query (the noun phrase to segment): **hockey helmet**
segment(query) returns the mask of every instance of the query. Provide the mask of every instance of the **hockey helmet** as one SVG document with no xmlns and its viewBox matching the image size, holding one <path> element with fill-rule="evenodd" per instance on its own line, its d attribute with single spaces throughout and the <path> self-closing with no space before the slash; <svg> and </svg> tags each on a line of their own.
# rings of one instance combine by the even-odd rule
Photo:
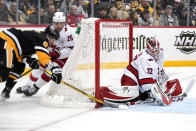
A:
<svg viewBox="0 0 196 131">
<path fill-rule="evenodd" d="M 152 37 L 148 39 L 147 38 L 146 45 L 146 51 L 152 56 L 156 59 L 157 59 L 158 55 L 159 57 L 160 51 L 160 45 L 158 41 L 153 37 Z"/>
<path fill-rule="evenodd" d="M 66 21 L 65 14 L 62 12 L 56 12 L 53 17 L 53 22 L 65 22 Z"/>
<path fill-rule="evenodd" d="M 44 31 L 44 33 L 50 35 L 48 36 L 55 38 L 53 39 L 59 40 L 57 39 L 61 36 L 60 35 L 58 31 L 54 26 L 51 25 L 47 27 L 46 28 Z"/>
</svg>

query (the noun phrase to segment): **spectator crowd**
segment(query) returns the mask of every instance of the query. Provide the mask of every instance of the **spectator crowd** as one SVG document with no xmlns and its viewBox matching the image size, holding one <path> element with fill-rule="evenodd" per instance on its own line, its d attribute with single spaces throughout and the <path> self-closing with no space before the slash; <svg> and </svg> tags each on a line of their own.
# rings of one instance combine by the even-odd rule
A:
<svg viewBox="0 0 196 131">
<path fill-rule="evenodd" d="M 0 0 L 0 25 L 9 25 L 9 24 L 13 25 L 17 24 L 18 25 L 32 25 L 39 24 L 43 25 L 52 23 L 52 17 L 56 11 L 63 11 L 66 15 L 66 22 L 71 26 L 77 26 L 83 18 L 84 19 L 89 18 L 93 16 L 98 18 L 105 19 L 110 19 L 117 20 L 121 19 L 126 20 L 132 20 L 135 26 L 187 26 L 187 24 L 191 26 L 196 26 L 196 0 L 190 0 L 190 4 L 189 8 L 187 0 L 156 0 L 156 2 L 153 0 L 124 0 L 124 3 L 122 3 L 122 0 L 94 0 L 94 10 L 92 10 L 91 1 L 93 0 L 40 0 L 40 5 L 38 0 Z M 190 9 L 190 12 L 188 16 L 188 9 Z M 154 7 L 154 2 L 156 4 Z"/>
</svg>

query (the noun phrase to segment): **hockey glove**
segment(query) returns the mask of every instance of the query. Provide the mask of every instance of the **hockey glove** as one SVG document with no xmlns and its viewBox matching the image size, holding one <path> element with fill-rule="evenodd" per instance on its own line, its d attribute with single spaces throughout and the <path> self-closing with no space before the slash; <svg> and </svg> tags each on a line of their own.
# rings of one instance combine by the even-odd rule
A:
<svg viewBox="0 0 196 131">
<path fill-rule="evenodd" d="M 39 67 L 39 61 L 37 59 L 28 57 L 26 60 L 26 61 L 29 65 L 29 67 L 31 67 L 33 69 L 38 69 Z"/>
<path fill-rule="evenodd" d="M 52 49 L 53 50 L 49 52 L 49 54 L 51 58 L 51 60 L 56 60 L 58 57 L 59 59 L 60 53 L 58 50 Z"/>
<path fill-rule="evenodd" d="M 60 67 L 59 66 L 55 66 L 51 68 L 52 75 L 51 78 L 55 83 L 60 84 L 62 79 L 62 71 Z"/>
</svg>

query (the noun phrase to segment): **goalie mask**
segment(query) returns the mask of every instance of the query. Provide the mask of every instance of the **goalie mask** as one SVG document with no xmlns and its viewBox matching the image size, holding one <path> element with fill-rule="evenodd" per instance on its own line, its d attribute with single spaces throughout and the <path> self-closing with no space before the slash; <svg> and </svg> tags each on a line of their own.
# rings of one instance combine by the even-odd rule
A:
<svg viewBox="0 0 196 131">
<path fill-rule="evenodd" d="M 159 57 L 160 51 L 160 45 L 158 41 L 153 37 L 149 39 L 148 39 L 146 43 L 146 50 L 157 62 Z"/>
</svg>

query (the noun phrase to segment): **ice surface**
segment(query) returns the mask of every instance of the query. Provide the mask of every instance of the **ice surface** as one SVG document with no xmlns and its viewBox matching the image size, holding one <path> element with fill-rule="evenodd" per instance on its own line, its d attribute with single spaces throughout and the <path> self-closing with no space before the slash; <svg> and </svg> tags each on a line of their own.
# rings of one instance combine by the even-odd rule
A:
<svg viewBox="0 0 196 131">
<path fill-rule="evenodd" d="M 135 105 L 128 108 L 113 109 L 109 108 L 94 109 L 84 108 L 81 109 L 77 108 L 56 108 L 43 106 L 39 104 L 40 99 L 48 89 L 50 83 L 39 91 L 35 96 L 31 97 L 24 97 L 21 95 L 15 93 L 15 88 L 23 85 L 27 81 L 27 77 L 24 77 L 19 80 L 17 84 L 11 93 L 11 97 L 10 100 L 4 102 L 0 102 L 0 131 L 26 131 L 30 130 L 43 131 L 196 131 L 196 85 L 192 88 L 187 98 L 182 102 L 174 103 L 169 106 L 139 105 Z M 169 75 L 171 80 L 172 79 L 178 78 L 180 81 L 183 89 L 185 89 L 191 79 L 196 79 L 196 67 L 168 67 L 164 69 Z M 4 87 L 4 83 L 0 83 L 0 93 Z"/>
</svg>

